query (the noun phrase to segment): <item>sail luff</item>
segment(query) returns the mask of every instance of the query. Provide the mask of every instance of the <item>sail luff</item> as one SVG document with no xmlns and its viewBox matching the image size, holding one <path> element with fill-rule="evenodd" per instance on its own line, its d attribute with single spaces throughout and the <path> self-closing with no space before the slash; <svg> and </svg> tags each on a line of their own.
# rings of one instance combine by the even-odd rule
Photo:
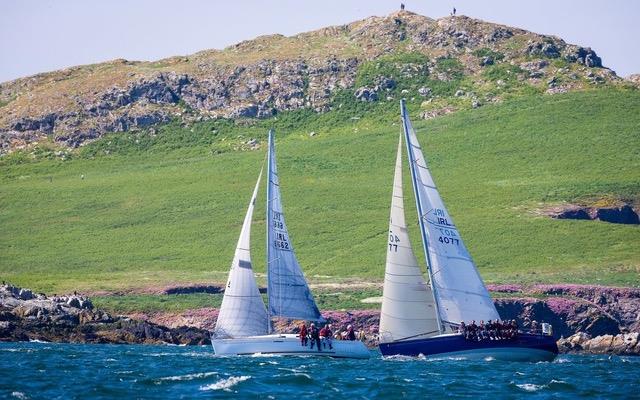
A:
<svg viewBox="0 0 640 400">
<path fill-rule="evenodd" d="M 410 153 L 410 165 L 414 179 L 414 191 L 418 205 L 420 225 L 429 265 L 429 273 L 441 323 L 449 323 L 456 324 L 463 321 L 498 319 L 499 315 L 472 259 L 462 240 L 462 239 L 437 190 L 411 123 L 406 114 L 406 109 L 402 101 L 403 124 L 407 141 L 407 148 Z"/>
<path fill-rule="evenodd" d="M 323 321 L 322 317 L 304 276 L 296 257 L 286 224 L 281 199 L 275 149 L 274 133 L 272 129 L 269 133 L 269 154 L 268 159 L 269 167 L 267 209 L 267 262 L 268 276 L 269 316 L 274 317 L 281 317 L 295 319 L 301 319 L 317 321 Z"/>
<path fill-rule="evenodd" d="M 241 230 L 225 289 L 222 303 L 214 331 L 215 337 L 241 337 L 261 335 L 268 332 L 271 324 L 262 298 L 259 291 L 252 268 L 250 252 L 250 233 L 253 213 L 263 170 L 261 168 Z"/>
<path fill-rule="evenodd" d="M 433 296 L 430 288 L 425 281 L 423 274 L 412 248 L 405 220 L 402 181 L 402 135 L 399 139 L 395 170 L 389 224 L 389 231 L 382 306 L 380 320 L 380 339 L 382 343 L 432 336 L 439 332 L 437 314 Z"/>
<path fill-rule="evenodd" d="M 411 148 L 411 144 L 407 113 L 404 98 L 401 101 L 401 115 L 403 128 L 407 150 L 410 170 L 412 178 L 412 185 L 418 213 L 420 221 L 423 214 L 422 205 L 418 188 L 418 178 L 414 168 L 415 162 Z M 443 327 L 441 317 L 441 311 L 434 282 L 433 272 L 431 267 L 432 263 L 428 247 L 428 236 L 423 224 L 419 223 L 422 241 L 423 249 L 428 265 L 429 281 L 435 304 L 438 329 L 439 334 L 443 332 Z"/>
<path fill-rule="evenodd" d="M 267 204 L 266 211 L 266 216 L 265 220 L 266 224 L 266 264 L 265 268 L 266 272 L 267 288 L 268 294 L 270 289 L 270 272 L 269 262 L 271 259 L 271 230 L 269 226 L 271 218 L 271 207 L 270 207 L 272 196 L 271 178 L 272 174 L 271 169 L 272 132 L 271 128 L 268 133 L 267 176 L 266 203 Z M 269 293 L 267 296 L 267 311 L 269 320 L 270 322 L 272 317 L 271 312 L 271 299 Z M 268 333 L 271 334 L 272 327 L 270 323 L 269 326 Z"/>
</svg>

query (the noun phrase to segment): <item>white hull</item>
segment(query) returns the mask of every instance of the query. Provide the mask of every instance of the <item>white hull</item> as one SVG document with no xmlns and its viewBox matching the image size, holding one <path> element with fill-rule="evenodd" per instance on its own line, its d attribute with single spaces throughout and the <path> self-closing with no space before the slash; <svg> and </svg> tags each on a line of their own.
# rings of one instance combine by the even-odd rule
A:
<svg viewBox="0 0 640 400">
<path fill-rule="evenodd" d="M 366 359 L 370 358 L 370 352 L 364 344 L 360 341 L 332 340 L 332 350 L 327 346 L 322 346 L 319 352 L 316 345 L 312 350 L 309 345 L 302 347 L 299 336 L 292 334 L 274 334 L 272 335 L 257 336 L 228 339 L 216 339 L 212 340 L 212 344 L 215 354 L 219 356 L 234 355 L 254 355 L 258 354 L 271 355 L 320 356 L 342 358 L 351 358 Z"/>
</svg>

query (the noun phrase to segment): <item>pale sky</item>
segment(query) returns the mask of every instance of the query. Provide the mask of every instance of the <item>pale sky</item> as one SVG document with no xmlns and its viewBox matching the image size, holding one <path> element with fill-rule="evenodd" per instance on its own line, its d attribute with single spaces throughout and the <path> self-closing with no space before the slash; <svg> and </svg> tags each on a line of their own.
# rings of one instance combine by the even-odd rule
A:
<svg viewBox="0 0 640 400">
<path fill-rule="evenodd" d="M 324 0 L 320 1 L 288 0 L 238 0 L 230 1 L 208 0 L 102 0 L 0 0 L 0 82 L 69 66 L 94 63 L 119 58 L 131 60 L 154 60 L 175 55 L 187 55 L 205 49 L 220 48 L 264 34 L 278 33 L 290 35 L 331 25 L 343 24 L 373 15 L 386 15 L 399 9 L 400 1 L 380 0 Z M 501 0 L 405 0 L 407 10 L 435 18 L 448 15 L 453 6 L 463 15 L 561 37 L 568 42 L 591 47 L 602 57 L 604 65 L 614 70 L 621 76 L 640 72 L 640 0 L 541 0 L 537 1 Z"/>
</svg>

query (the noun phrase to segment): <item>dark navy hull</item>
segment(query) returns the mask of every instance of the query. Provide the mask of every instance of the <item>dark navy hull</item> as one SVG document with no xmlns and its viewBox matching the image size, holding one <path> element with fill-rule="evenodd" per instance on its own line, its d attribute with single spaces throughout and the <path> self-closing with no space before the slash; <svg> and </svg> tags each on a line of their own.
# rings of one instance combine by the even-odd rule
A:
<svg viewBox="0 0 640 400">
<path fill-rule="evenodd" d="M 431 358 L 459 357 L 468 358 L 491 358 L 518 361 L 552 361 L 559 352 L 555 341 L 552 336 L 536 334 L 520 333 L 516 338 L 500 340 L 484 340 L 480 341 L 468 340 L 459 334 L 447 334 L 429 338 L 387 343 L 382 343 L 378 346 L 383 356 L 389 356 L 398 355 L 415 357 L 420 356 Z"/>
</svg>

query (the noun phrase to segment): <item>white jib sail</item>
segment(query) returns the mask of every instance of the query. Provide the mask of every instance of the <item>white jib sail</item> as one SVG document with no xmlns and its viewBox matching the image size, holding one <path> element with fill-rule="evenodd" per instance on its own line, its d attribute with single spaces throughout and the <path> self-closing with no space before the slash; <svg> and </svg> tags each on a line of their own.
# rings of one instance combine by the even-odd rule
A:
<svg viewBox="0 0 640 400">
<path fill-rule="evenodd" d="M 429 272 L 440 317 L 442 324 L 486 320 L 498 319 L 499 315 L 470 255 L 465 246 L 460 235 L 437 190 L 411 123 L 406 112 L 404 101 L 401 101 L 401 111 L 414 187 L 422 236 L 423 240 L 426 244 L 426 254 L 429 265 Z"/>
<path fill-rule="evenodd" d="M 314 320 L 319 321 L 323 320 L 297 260 L 289 235 L 284 216 L 281 199 L 279 179 L 277 170 L 274 137 L 273 131 L 269 131 L 268 179 L 267 202 L 267 258 L 269 309 L 270 316 L 295 319 Z"/>
<path fill-rule="evenodd" d="M 382 305 L 380 320 L 380 342 L 385 343 L 406 339 L 415 339 L 432 336 L 439 333 L 438 322 L 435 305 L 431 289 L 425 281 L 422 271 L 412 249 L 405 219 L 402 182 L 402 141 L 400 137 L 398 148 L 395 170 L 389 225 L 388 242 Z"/>
<path fill-rule="evenodd" d="M 214 331 L 214 336 L 219 338 L 230 337 L 241 337 L 263 335 L 269 333 L 270 321 L 265 306 L 257 285 L 252 267 L 250 252 L 250 232 L 254 207 L 262 174 L 261 169 L 244 221 L 233 260 L 219 314 Z"/>
</svg>

